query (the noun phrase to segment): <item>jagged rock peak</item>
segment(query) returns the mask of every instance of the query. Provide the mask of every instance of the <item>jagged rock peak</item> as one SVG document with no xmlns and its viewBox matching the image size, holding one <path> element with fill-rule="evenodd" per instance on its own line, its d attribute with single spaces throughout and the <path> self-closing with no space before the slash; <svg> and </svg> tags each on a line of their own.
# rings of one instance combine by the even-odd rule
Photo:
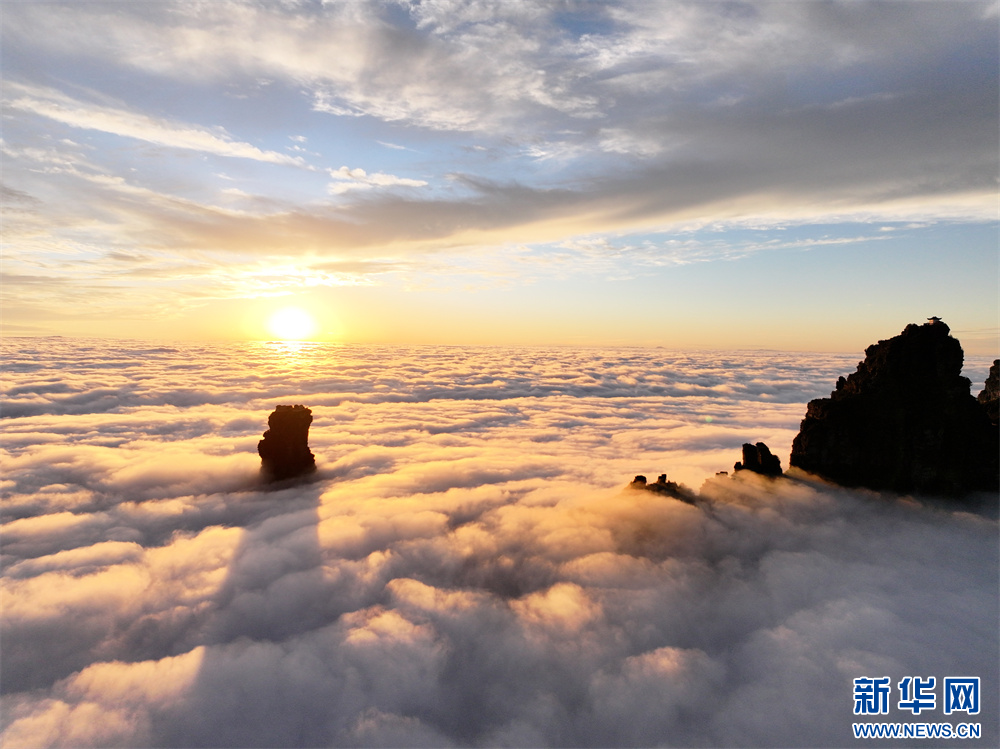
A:
<svg viewBox="0 0 1000 749">
<path fill-rule="evenodd" d="M 965 356 L 959 341 L 951 336 L 949 327 L 939 318 L 932 318 L 924 325 L 908 324 L 898 336 L 871 345 L 865 349 L 866 359 L 858 364 L 857 371 L 849 376 L 831 397 L 835 399 L 849 397 L 860 393 L 900 387 L 911 392 L 925 389 L 930 386 L 943 388 L 964 394 L 969 393 L 969 380 L 960 376 Z"/>
<path fill-rule="evenodd" d="M 994 426 L 1000 425 L 1000 359 L 995 360 L 990 368 L 988 377 L 985 383 L 985 387 L 979 394 L 977 398 L 978 402 L 983 406 L 987 414 Z"/>
<path fill-rule="evenodd" d="M 746 443 L 742 444 L 742 462 L 735 463 L 734 471 L 746 470 L 766 476 L 782 476 L 782 470 L 780 464 L 780 459 L 772 454 L 766 444 L 762 442 L 754 444 Z"/>
<path fill-rule="evenodd" d="M 313 419 L 311 410 L 302 405 L 278 405 L 268 418 L 268 427 L 258 445 L 258 452 L 262 460 L 262 473 L 270 479 L 279 480 L 303 475 L 315 470 L 315 459 L 308 446 L 308 435 L 309 427 Z"/>
<path fill-rule="evenodd" d="M 931 318 L 924 325 L 910 324 L 897 336 L 869 346 L 855 373 L 840 379 L 830 397 L 811 401 L 793 444 L 790 464 L 846 486 L 862 486 L 878 490 L 962 496 L 976 490 L 991 491 L 998 487 L 998 455 L 997 430 L 992 428 L 983 408 L 970 393 L 971 382 L 960 374 L 965 356 L 960 345 L 941 318 Z"/>
</svg>

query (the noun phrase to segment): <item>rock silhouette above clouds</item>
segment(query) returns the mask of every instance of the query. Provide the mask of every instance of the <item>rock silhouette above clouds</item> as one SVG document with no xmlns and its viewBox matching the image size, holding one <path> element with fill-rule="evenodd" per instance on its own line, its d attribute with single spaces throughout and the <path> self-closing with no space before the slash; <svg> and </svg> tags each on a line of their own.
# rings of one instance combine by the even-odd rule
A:
<svg viewBox="0 0 1000 749">
<path fill-rule="evenodd" d="M 987 416 L 988 401 L 997 402 L 996 367 L 991 369 L 992 389 L 989 381 L 979 401 L 970 394 L 971 382 L 960 374 L 965 356 L 959 342 L 939 318 L 930 318 L 925 325 L 908 324 L 901 334 L 868 347 L 854 374 L 840 379 L 830 397 L 811 401 L 793 445 L 789 464 L 845 486 L 860 486 L 878 490 L 960 496 L 976 491 L 990 491 L 998 489 L 998 431 Z"/>
<path fill-rule="evenodd" d="M 735 463 L 734 471 L 746 470 L 766 476 L 782 476 L 782 471 L 780 465 L 780 459 L 772 454 L 766 444 L 762 442 L 754 444 L 746 443 L 742 444 L 742 462 Z"/>
<path fill-rule="evenodd" d="M 648 483 L 645 475 L 637 475 L 627 487 L 631 489 L 643 490 L 675 498 L 692 504 L 696 498 L 696 493 L 681 484 L 668 480 L 666 474 L 660 474 L 655 483 Z"/>
<path fill-rule="evenodd" d="M 278 405 L 268 418 L 268 427 L 258 445 L 258 452 L 262 460 L 262 473 L 270 479 L 277 480 L 303 475 L 315 470 L 315 459 L 308 446 L 308 433 L 312 418 L 311 410 L 302 405 Z"/>
</svg>

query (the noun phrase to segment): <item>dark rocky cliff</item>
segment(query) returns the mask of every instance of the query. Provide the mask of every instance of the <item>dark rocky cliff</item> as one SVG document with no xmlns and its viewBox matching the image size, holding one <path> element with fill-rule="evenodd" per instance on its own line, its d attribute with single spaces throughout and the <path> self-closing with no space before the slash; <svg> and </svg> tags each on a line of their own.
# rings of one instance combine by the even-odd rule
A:
<svg viewBox="0 0 1000 749">
<path fill-rule="evenodd" d="M 830 397 L 811 401 L 792 448 L 789 464 L 846 486 L 861 486 L 873 489 L 955 496 L 998 489 L 998 432 L 980 402 L 970 394 L 971 382 L 960 374 L 965 357 L 960 344 L 941 320 L 933 319 L 924 325 L 909 324 L 901 334 L 868 347 L 855 373 L 840 379 Z"/>
</svg>

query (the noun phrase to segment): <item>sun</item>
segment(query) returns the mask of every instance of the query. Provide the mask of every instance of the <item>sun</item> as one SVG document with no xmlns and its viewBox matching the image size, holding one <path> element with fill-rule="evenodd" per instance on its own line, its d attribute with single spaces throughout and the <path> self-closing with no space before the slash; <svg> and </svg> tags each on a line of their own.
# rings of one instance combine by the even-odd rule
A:
<svg viewBox="0 0 1000 749">
<path fill-rule="evenodd" d="M 317 327 L 314 319 L 309 313 L 299 308 L 289 307 L 275 312 L 270 318 L 268 326 L 272 334 L 281 339 L 288 340 L 300 340 L 307 339 L 313 334 Z"/>
</svg>

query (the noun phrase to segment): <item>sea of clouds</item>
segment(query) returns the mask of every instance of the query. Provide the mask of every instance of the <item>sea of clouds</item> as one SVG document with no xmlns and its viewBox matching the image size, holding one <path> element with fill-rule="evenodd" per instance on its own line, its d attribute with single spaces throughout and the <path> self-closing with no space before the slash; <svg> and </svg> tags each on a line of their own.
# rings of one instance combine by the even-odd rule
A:
<svg viewBox="0 0 1000 749">
<path fill-rule="evenodd" d="M 996 517 L 957 511 L 931 498 L 901 498 L 835 488 L 804 476 L 783 480 L 713 475 L 739 459 L 742 442 L 765 441 L 787 466 L 789 449 L 808 400 L 828 394 L 838 376 L 853 371 L 857 355 L 738 352 L 681 353 L 659 349 L 557 349 L 341 346 L 314 344 L 183 345 L 11 338 L 4 342 L 2 448 L 3 746 L 844 746 L 853 744 L 853 679 L 860 676 L 980 676 L 983 699 L 980 721 L 983 739 L 958 746 L 998 745 L 998 531 Z M 319 469 L 306 483 L 261 485 L 256 444 L 275 405 L 296 403 L 313 408 L 310 442 Z M 664 473 L 702 493 L 697 504 L 624 488 L 633 475 Z M 974 360 L 965 371 L 979 391 L 989 362 Z M 915 720 L 894 708 L 884 720 Z M 944 720 L 939 707 L 918 720 Z"/>
</svg>

